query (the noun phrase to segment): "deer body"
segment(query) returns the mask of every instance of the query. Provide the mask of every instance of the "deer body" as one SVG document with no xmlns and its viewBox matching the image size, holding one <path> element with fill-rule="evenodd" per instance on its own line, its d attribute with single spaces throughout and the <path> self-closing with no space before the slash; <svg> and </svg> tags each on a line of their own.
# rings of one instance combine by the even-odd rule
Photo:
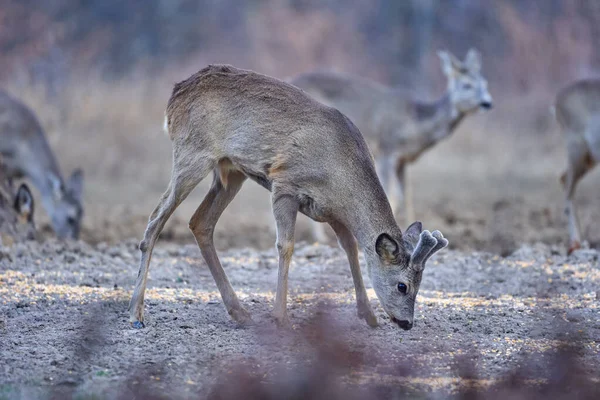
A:
<svg viewBox="0 0 600 400">
<path fill-rule="evenodd" d="M 250 322 L 250 316 L 241 306 L 218 259 L 213 242 L 213 230 L 218 219 L 248 177 L 272 192 L 272 206 L 277 228 L 277 247 L 279 258 L 279 272 L 274 316 L 279 323 L 286 323 L 287 278 L 294 245 L 294 231 L 297 212 L 301 212 L 315 220 L 328 223 L 332 226 L 348 256 L 355 285 L 360 316 L 372 325 L 376 324 L 376 318 L 369 305 L 358 262 L 358 245 L 364 249 L 371 278 L 384 307 L 391 317 L 408 327 L 412 326 L 414 297 L 424 262 L 409 268 L 411 253 L 421 235 L 434 238 L 427 230 L 421 233 L 420 224 L 414 224 L 410 234 L 403 235 L 394 220 L 391 209 L 376 174 L 368 148 L 357 128 L 340 112 L 317 102 L 293 86 L 269 77 L 229 66 L 213 65 L 202 70 L 175 86 L 166 110 L 166 126 L 173 145 L 173 171 L 170 185 L 151 216 L 141 245 L 141 265 L 130 307 L 130 319 L 134 327 L 143 327 L 143 298 L 152 250 L 160 231 L 171 214 L 201 180 L 213 171 L 213 185 L 190 221 L 190 227 L 219 289 L 228 312 L 238 322 Z M 411 285 L 412 302 L 390 297 L 386 286 L 391 278 L 395 284 L 401 279 Z M 436 245 L 427 247 L 427 254 L 432 254 L 435 246 L 443 247 L 448 242 L 436 231 Z"/>
<path fill-rule="evenodd" d="M 600 80 L 585 80 L 574 83 L 558 93 L 555 103 L 555 113 L 557 121 L 560 126 L 566 141 L 568 163 L 566 171 L 562 174 L 561 179 L 565 192 L 565 210 L 568 220 L 568 228 L 570 241 L 569 252 L 581 247 L 581 239 L 580 226 L 577 216 L 574 201 L 576 186 L 579 180 L 600 161 Z"/>
<path fill-rule="evenodd" d="M 480 74 L 480 56 L 472 49 L 463 64 L 447 52 L 440 52 L 444 71 L 448 79 L 448 88 L 442 97 L 433 102 L 421 102 L 403 90 L 387 87 L 365 79 L 339 73 L 320 71 L 300 75 L 291 82 L 324 104 L 337 108 L 351 119 L 358 127 L 367 141 L 376 161 L 377 172 L 385 188 L 393 211 L 397 214 L 400 207 L 405 206 L 406 220 L 413 219 L 413 210 L 410 196 L 407 192 L 406 166 L 419 158 L 421 154 L 452 133 L 464 118 L 481 107 L 490 108 L 493 101 L 487 90 L 487 83 Z M 316 239 L 320 241 L 327 239 L 321 225 L 314 225 L 313 231 Z"/>
<path fill-rule="evenodd" d="M 44 131 L 31 110 L 11 96 L 4 92 L 0 91 L 0 152 L 5 170 L 9 180 L 21 178 L 29 179 L 40 192 L 43 204 L 51 219 L 53 228 L 59 237 L 68 238 L 77 238 L 82 214 L 81 198 L 82 182 L 82 173 L 78 170 L 74 172 L 68 182 L 64 181 L 53 153 L 46 139 Z"/>
</svg>

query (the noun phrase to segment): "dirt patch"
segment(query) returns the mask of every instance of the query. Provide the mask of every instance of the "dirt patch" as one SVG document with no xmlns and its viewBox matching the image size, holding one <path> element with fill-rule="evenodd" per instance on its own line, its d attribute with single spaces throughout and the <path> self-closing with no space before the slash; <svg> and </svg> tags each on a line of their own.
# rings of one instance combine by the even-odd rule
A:
<svg viewBox="0 0 600 400">
<path fill-rule="evenodd" d="M 359 386 L 375 382 L 393 386 L 401 365 L 411 365 L 404 378 L 419 390 L 450 393 L 462 384 L 454 368 L 458 356 L 468 356 L 482 381 L 495 379 L 521 362 L 527 353 L 552 351 L 565 342 L 577 342 L 581 349 L 579 364 L 585 372 L 599 371 L 600 325 L 598 318 L 600 271 L 598 250 L 579 250 L 568 258 L 561 247 L 544 245 L 524 246 L 507 258 L 488 253 L 445 251 L 433 258 L 425 272 L 416 313 L 416 326 L 409 332 L 402 331 L 389 322 L 370 287 L 368 292 L 381 324 L 373 330 L 356 317 L 352 279 L 344 253 L 337 248 L 299 243 L 291 268 L 289 310 L 293 328 L 287 332 L 276 329 L 269 316 L 274 297 L 277 270 L 276 251 L 230 250 L 220 253 L 223 265 L 244 306 L 251 312 L 257 325 L 242 329 L 230 320 L 224 309 L 213 280 L 195 245 L 159 244 L 153 257 L 146 303 L 147 329 L 135 330 L 128 326 L 127 306 L 137 269 L 136 241 L 130 240 L 117 245 L 49 242 L 20 244 L 2 250 L 5 256 L 0 262 L 0 393 L 6 398 L 27 398 L 64 390 L 76 395 L 97 394 L 109 398 L 140 383 L 155 393 L 169 393 L 170 398 L 184 398 L 196 393 L 207 394 L 219 379 L 240 365 L 263 373 L 265 382 L 283 372 L 312 366 L 316 357 L 302 329 L 319 313 L 335 327 L 335 335 L 354 352 L 370 355 L 357 370 L 345 373 L 344 378 Z M 328 305 L 324 310 L 318 305 L 325 301 Z M 547 367 L 542 361 L 534 369 Z"/>
</svg>

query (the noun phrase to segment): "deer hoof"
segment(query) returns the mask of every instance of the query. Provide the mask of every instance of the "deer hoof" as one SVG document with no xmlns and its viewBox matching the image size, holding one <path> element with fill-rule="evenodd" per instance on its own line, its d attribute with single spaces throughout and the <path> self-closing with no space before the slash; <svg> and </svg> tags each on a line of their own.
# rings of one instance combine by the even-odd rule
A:
<svg viewBox="0 0 600 400">
<path fill-rule="evenodd" d="M 581 245 L 579 241 L 575 241 L 573 242 L 572 242 L 569 248 L 567 253 L 568 255 L 572 254 L 572 252 L 578 249 L 581 249 Z"/>
<path fill-rule="evenodd" d="M 373 311 L 369 309 L 370 310 L 359 310 L 358 313 L 358 317 L 361 319 L 365 320 L 368 325 L 373 328 L 378 327 L 378 322 L 377 318 L 373 312 Z"/>
<path fill-rule="evenodd" d="M 287 328 L 291 327 L 291 323 L 289 317 L 286 313 L 277 313 L 275 311 L 272 315 L 274 320 L 276 324 L 279 328 Z"/>
<path fill-rule="evenodd" d="M 233 320 L 237 322 L 238 324 L 246 326 L 250 325 L 254 322 L 253 321 L 249 312 L 242 308 L 238 308 L 240 309 L 233 309 L 229 311 L 229 313 Z"/>
<path fill-rule="evenodd" d="M 131 323 L 131 326 L 135 329 L 141 329 L 145 328 L 145 326 L 143 322 L 139 321 L 135 321 Z"/>
</svg>

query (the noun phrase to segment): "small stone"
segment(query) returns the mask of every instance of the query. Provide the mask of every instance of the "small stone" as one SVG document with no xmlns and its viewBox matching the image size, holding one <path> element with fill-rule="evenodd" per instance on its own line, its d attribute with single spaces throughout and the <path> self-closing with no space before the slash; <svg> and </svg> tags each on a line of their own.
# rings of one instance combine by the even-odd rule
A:
<svg viewBox="0 0 600 400">
<path fill-rule="evenodd" d="M 580 322 L 585 319 L 584 318 L 579 312 L 573 311 L 567 311 L 565 318 L 570 322 Z"/>
</svg>

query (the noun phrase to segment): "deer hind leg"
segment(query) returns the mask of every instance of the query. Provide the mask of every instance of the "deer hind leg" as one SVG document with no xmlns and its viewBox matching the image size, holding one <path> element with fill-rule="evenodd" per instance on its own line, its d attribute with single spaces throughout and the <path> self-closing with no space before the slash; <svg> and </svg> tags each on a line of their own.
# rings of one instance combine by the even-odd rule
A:
<svg viewBox="0 0 600 400">
<path fill-rule="evenodd" d="M 213 237 L 215 225 L 223 212 L 240 190 L 246 178 L 240 171 L 228 171 L 224 172 L 221 168 L 220 172 L 216 170 L 211 188 L 190 220 L 189 226 L 194 235 L 198 245 L 218 288 L 228 313 L 235 321 L 241 324 L 248 324 L 252 322 L 251 316 L 241 305 L 235 293 L 221 264 L 215 249 Z M 226 176 L 226 187 L 222 177 Z"/>
<path fill-rule="evenodd" d="M 356 239 L 348 229 L 344 225 L 337 223 L 330 223 L 337 236 L 340 245 L 347 255 L 354 283 L 359 318 L 364 319 L 370 327 L 376 327 L 378 324 L 377 319 L 370 305 L 362 277 L 358 255 L 358 245 Z"/>
<path fill-rule="evenodd" d="M 211 163 L 200 158 L 191 159 L 178 159 L 174 157 L 172 176 L 168 187 L 151 215 L 142 241 L 139 246 L 141 253 L 140 267 L 136 281 L 135 287 L 129 307 L 130 321 L 134 328 L 144 328 L 144 296 L 153 248 L 159 235 L 168 219 L 179 205 L 208 173 L 213 167 Z"/>
<path fill-rule="evenodd" d="M 568 253 L 581 247 L 581 234 L 580 225 L 574 203 L 574 195 L 578 181 L 593 167 L 594 163 L 592 156 L 588 150 L 587 146 L 581 142 L 574 143 L 570 142 L 568 145 L 568 166 L 566 171 L 562 174 L 561 179 L 565 193 L 565 211 L 568 221 L 568 227 L 570 243 Z"/>
<path fill-rule="evenodd" d="M 276 247 L 278 252 L 279 264 L 277 289 L 273 316 L 276 322 L 280 326 L 285 326 L 289 325 L 289 319 L 287 309 L 288 275 L 290 264 L 294 249 L 294 235 L 297 213 L 299 209 L 299 202 L 293 197 L 287 194 L 279 195 L 274 187 L 272 206 L 277 228 L 277 236 Z"/>
</svg>

